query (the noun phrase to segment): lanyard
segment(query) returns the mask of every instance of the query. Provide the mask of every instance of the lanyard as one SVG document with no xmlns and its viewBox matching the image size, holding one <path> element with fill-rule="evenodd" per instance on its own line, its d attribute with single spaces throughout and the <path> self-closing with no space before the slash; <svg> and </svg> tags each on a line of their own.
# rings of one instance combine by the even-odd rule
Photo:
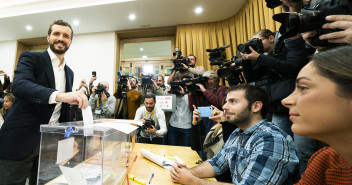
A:
<svg viewBox="0 0 352 185">
<path fill-rule="evenodd" d="M 153 110 L 151 119 L 153 119 L 154 115 L 155 107 Z M 146 116 L 147 120 L 148 118 L 147 112 L 148 112 L 146 108 Z"/>
</svg>

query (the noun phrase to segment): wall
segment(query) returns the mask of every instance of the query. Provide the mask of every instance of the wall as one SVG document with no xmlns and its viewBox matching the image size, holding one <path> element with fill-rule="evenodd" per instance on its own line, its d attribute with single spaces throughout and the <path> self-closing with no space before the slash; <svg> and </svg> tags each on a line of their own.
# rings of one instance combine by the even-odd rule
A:
<svg viewBox="0 0 352 185">
<path fill-rule="evenodd" d="M 16 41 L 3 41 L 5 42 L 0 42 L 0 70 L 4 70 L 10 77 L 11 81 L 12 81 L 13 70 L 15 57 L 16 53 Z M 0 79 L 3 83 L 3 77 L 1 77 Z"/>
<path fill-rule="evenodd" d="M 99 81 L 107 81 L 110 85 L 109 93 L 112 94 L 113 92 L 113 84 L 115 76 L 114 74 L 115 50 L 115 32 L 104 32 L 100 33 L 95 33 L 78 35 L 74 35 L 72 44 L 66 54 L 65 57 L 67 61 L 67 65 L 73 70 L 75 74 L 74 79 L 73 90 L 79 87 L 79 84 L 82 78 L 85 78 L 88 84 L 91 77 L 91 72 L 96 70 L 97 74 L 97 80 L 93 85 L 97 85 Z M 16 41 L 8 41 L 6 42 L 0 42 L 0 69 L 4 69 L 12 78 L 14 60 L 15 58 L 16 45 Z"/>
</svg>

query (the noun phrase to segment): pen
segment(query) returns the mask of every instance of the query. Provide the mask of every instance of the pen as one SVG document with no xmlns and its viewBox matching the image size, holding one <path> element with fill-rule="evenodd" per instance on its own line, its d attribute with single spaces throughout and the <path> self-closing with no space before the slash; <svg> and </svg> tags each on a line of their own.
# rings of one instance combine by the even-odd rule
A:
<svg viewBox="0 0 352 185">
<path fill-rule="evenodd" d="M 153 177 L 154 177 L 154 173 L 153 172 L 149 181 L 149 185 L 150 184 Z"/>
<path fill-rule="evenodd" d="M 135 162 L 137 158 L 137 154 L 134 159 L 134 163 Z"/>
<path fill-rule="evenodd" d="M 141 180 L 137 178 L 133 175 L 129 175 L 129 179 L 138 183 L 142 185 L 146 185 L 146 182 Z"/>
<path fill-rule="evenodd" d="M 171 160 L 175 160 L 176 159 L 172 157 L 167 155 L 165 155 L 163 156 Z"/>
</svg>

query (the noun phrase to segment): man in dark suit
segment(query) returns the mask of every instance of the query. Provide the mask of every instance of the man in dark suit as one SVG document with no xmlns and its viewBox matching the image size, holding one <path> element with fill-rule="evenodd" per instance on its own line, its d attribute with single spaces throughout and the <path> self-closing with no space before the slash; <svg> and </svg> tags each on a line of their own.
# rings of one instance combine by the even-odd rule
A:
<svg viewBox="0 0 352 185">
<path fill-rule="evenodd" d="M 37 170 L 32 170 L 37 168 L 39 150 L 40 134 L 40 125 L 69 121 L 69 104 L 78 104 L 80 109 L 88 107 L 88 101 L 83 91 L 78 91 L 72 92 L 73 76 L 73 72 L 66 64 L 64 55 L 72 42 L 73 32 L 71 26 L 66 22 L 62 20 L 57 20 L 52 23 L 49 28 L 47 38 L 50 47 L 42 53 L 25 51 L 21 55 L 19 59 L 12 86 L 12 91 L 16 98 L 0 131 L 0 184 L 25 184 L 26 178 L 31 175 L 31 180 L 30 184 L 35 183 Z M 31 170 L 34 173 L 30 174 Z"/>
</svg>

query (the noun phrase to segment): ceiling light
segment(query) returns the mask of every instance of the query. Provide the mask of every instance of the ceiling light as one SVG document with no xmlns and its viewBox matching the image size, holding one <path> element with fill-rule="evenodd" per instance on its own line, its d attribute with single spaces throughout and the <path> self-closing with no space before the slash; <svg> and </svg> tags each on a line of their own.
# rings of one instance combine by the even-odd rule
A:
<svg viewBox="0 0 352 185">
<path fill-rule="evenodd" d="M 146 56 L 142 56 L 142 58 L 149 58 Z"/>
<path fill-rule="evenodd" d="M 130 14 L 129 17 L 130 20 L 135 20 L 136 19 L 136 15 L 134 14 Z"/>
<path fill-rule="evenodd" d="M 31 31 L 32 30 L 32 26 L 28 25 L 27 24 L 26 29 L 27 31 Z"/>
<path fill-rule="evenodd" d="M 200 7 L 198 7 L 194 10 L 196 14 L 199 14 L 203 12 L 203 9 Z"/>
<path fill-rule="evenodd" d="M 78 20 L 73 20 L 73 25 L 78 26 L 80 24 Z"/>
<path fill-rule="evenodd" d="M 140 51 L 143 51 L 145 49 L 141 48 L 140 47 Z"/>
</svg>

